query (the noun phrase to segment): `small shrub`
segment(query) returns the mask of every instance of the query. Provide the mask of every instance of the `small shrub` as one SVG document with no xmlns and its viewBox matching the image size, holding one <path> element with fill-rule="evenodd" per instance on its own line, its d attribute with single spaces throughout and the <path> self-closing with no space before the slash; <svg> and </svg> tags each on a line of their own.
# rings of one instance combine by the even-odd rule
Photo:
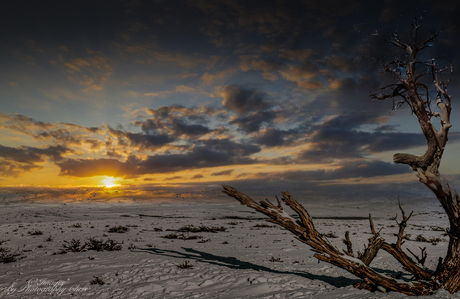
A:
<svg viewBox="0 0 460 299">
<path fill-rule="evenodd" d="M 222 226 L 221 227 L 211 226 L 213 227 L 208 227 L 203 225 L 198 227 L 196 227 L 192 225 L 188 225 L 188 226 L 181 227 L 179 230 L 179 232 L 195 232 L 193 233 L 202 232 L 210 232 L 215 233 L 220 232 L 224 232 L 228 229 L 227 228 Z"/>
<path fill-rule="evenodd" d="M 113 226 L 115 227 L 111 227 L 108 231 L 110 233 L 124 233 L 129 231 L 129 228 L 122 226 Z"/>
<path fill-rule="evenodd" d="M 43 235 L 43 232 L 39 230 L 34 230 L 36 231 L 29 231 L 28 234 L 33 235 Z"/>
<path fill-rule="evenodd" d="M 110 251 L 117 251 L 122 250 L 122 246 L 120 244 L 113 240 L 109 239 L 107 241 L 99 240 L 95 238 L 89 238 L 87 242 L 85 244 L 88 249 L 88 250 L 105 251 L 103 250 Z"/>
<path fill-rule="evenodd" d="M 219 232 L 223 232 L 227 231 L 227 228 L 222 226 L 221 227 L 211 226 L 213 227 L 200 226 L 201 231 L 204 232 L 210 232 L 214 233 Z"/>
<path fill-rule="evenodd" d="M 270 260 L 272 262 L 282 262 L 280 257 L 276 258 L 275 258 L 272 256 Z"/>
<path fill-rule="evenodd" d="M 104 244 L 104 249 L 108 251 L 118 251 L 122 250 L 122 245 L 121 245 L 115 241 L 110 239 L 108 239 Z"/>
<path fill-rule="evenodd" d="M 77 223 L 72 225 L 69 227 L 80 228 L 82 227 L 81 223 Z"/>
<path fill-rule="evenodd" d="M 199 243 L 206 243 L 211 241 L 211 239 L 203 239 L 199 241 L 197 242 Z"/>
<path fill-rule="evenodd" d="M 81 252 L 85 251 L 86 243 L 82 245 L 79 239 L 72 239 L 70 242 L 66 241 L 65 240 L 63 245 L 62 243 L 61 254 L 63 250 L 64 251 L 69 252 L 69 251 L 74 252 Z"/>
<path fill-rule="evenodd" d="M 154 228 L 154 231 L 163 231 L 162 228 Z"/>
<path fill-rule="evenodd" d="M 133 250 L 133 249 L 137 249 L 138 247 L 131 243 L 129 247 L 128 248 L 128 249 Z"/>
<path fill-rule="evenodd" d="M 162 238 L 173 239 L 177 239 L 178 237 L 178 235 L 174 233 L 169 234 L 164 236 L 162 236 Z"/>
<path fill-rule="evenodd" d="M 421 235 L 417 235 L 417 238 L 416 236 L 415 241 L 422 242 L 429 242 L 426 238 Z"/>
<path fill-rule="evenodd" d="M 17 261 L 16 257 L 20 255 L 19 253 L 4 253 L 0 254 L 0 262 L 4 263 L 8 263 L 15 262 Z"/>
<path fill-rule="evenodd" d="M 162 238 L 173 239 L 190 240 L 199 239 L 204 238 L 201 236 L 196 236 L 198 235 L 192 236 L 190 236 L 182 234 L 176 235 L 178 234 L 173 233 L 169 234 L 161 237 L 164 237 Z"/>
<path fill-rule="evenodd" d="M 47 242 L 51 242 L 53 239 L 54 238 L 50 235 L 49 237 L 44 240 Z"/>
<path fill-rule="evenodd" d="M 189 269 L 193 268 L 193 265 L 190 264 L 189 261 L 188 262 L 187 260 L 182 263 L 183 264 L 175 265 L 179 268 L 184 269 Z"/>
<path fill-rule="evenodd" d="M 85 244 L 88 250 L 104 251 L 104 243 L 102 240 L 98 240 L 94 238 L 88 238 L 88 240 Z"/>
<path fill-rule="evenodd" d="M 178 239 L 187 240 L 191 240 L 200 239 L 204 237 L 196 235 L 192 236 L 188 236 L 188 235 L 186 236 L 182 234 L 178 236 Z"/>
<path fill-rule="evenodd" d="M 95 279 L 89 282 L 93 285 L 97 285 L 96 284 L 100 285 L 104 285 L 106 283 L 99 278 L 94 276 L 93 276 Z"/>
<path fill-rule="evenodd" d="M 10 250 L 6 248 L 0 248 L 0 262 L 3 263 L 8 263 L 15 262 L 17 261 L 16 257 L 21 255 L 20 253 L 16 252 L 10 253 Z"/>
<path fill-rule="evenodd" d="M 440 242 L 442 241 L 442 239 L 433 237 L 427 241 L 432 243 L 432 245 L 437 245 L 439 241 Z"/>
<path fill-rule="evenodd" d="M 338 238 L 338 237 L 334 232 L 330 232 L 326 234 L 321 234 L 322 236 L 330 238 Z"/>
<path fill-rule="evenodd" d="M 201 232 L 201 229 L 192 225 L 187 225 L 189 226 L 184 226 L 178 229 L 180 230 L 177 231 L 182 232 Z"/>
<path fill-rule="evenodd" d="M 276 226 L 264 224 L 257 224 L 252 227 L 261 228 L 269 228 L 274 227 Z"/>
<path fill-rule="evenodd" d="M 146 244 L 146 246 L 150 248 L 154 246 L 151 244 Z"/>
</svg>

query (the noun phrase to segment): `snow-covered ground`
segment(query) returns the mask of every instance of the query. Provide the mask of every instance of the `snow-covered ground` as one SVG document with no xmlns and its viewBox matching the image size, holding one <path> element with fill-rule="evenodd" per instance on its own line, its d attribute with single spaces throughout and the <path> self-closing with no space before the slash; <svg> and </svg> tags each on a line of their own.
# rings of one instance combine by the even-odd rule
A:
<svg viewBox="0 0 460 299">
<path fill-rule="evenodd" d="M 402 298 L 407 296 L 396 293 L 373 293 L 353 288 L 358 279 L 341 269 L 317 260 L 307 246 L 293 238 L 290 233 L 265 221 L 265 217 L 231 200 L 187 199 L 136 203 L 126 200 L 121 202 L 110 200 L 89 203 L 76 200 L 56 203 L 48 202 L 3 202 L 0 211 L 0 241 L 5 241 L 0 247 L 21 253 L 16 262 L 0 264 L 0 298 L 250 298 Z M 377 229 L 383 227 L 381 234 L 389 242 L 394 240 L 397 227 L 393 217 L 399 212 L 396 199 L 377 198 L 369 201 L 349 202 L 328 200 L 304 203 L 313 217 L 319 232 L 338 236 L 328 238 L 336 247 L 345 248 L 341 240 L 348 229 L 355 250 L 362 250 L 371 235 L 367 218 L 371 212 Z M 434 269 L 439 256 L 444 256 L 447 245 L 446 238 L 440 228 L 447 228 L 447 220 L 437 202 L 427 199 L 407 200 L 402 202 L 407 214 L 415 210 L 406 231 L 412 237 L 402 245 L 420 254 L 420 247 L 426 247 L 428 252 L 427 267 Z M 65 241 L 79 240 L 83 243 L 92 237 L 103 241 L 111 239 L 123 244 L 121 251 L 88 251 L 59 254 Z M 382 250 L 370 266 L 379 271 L 390 274 L 402 270 L 399 264 Z M 180 228 L 188 225 L 226 228 L 225 232 L 178 232 Z M 426 238 L 442 238 L 437 245 L 414 241 L 419 234 Z M 440 291 L 426 298 L 460 298 L 460 295 L 451 295 L 444 291 Z M 130 229 L 124 233 L 110 233 L 109 229 L 115 226 L 123 226 Z M 168 234 L 184 235 L 188 240 L 162 238 Z M 90 284 L 98 277 L 104 284 Z M 193 266 L 187 269 L 177 267 L 185 264 Z M 41 230 L 39 235 L 30 234 Z M 402 278 L 411 278 L 407 273 Z"/>
</svg>

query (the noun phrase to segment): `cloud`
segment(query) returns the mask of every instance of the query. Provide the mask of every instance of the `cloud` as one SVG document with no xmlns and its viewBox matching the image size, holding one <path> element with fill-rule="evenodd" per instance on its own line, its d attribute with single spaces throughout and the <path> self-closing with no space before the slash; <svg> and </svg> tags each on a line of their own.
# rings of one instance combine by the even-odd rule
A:
<svg viewBox="0 0 460 299">
<path fill-rule="evenodd" d="M 27 147 L 21 147 L 17 148 L 0 145 L 0 174 L 3 176 L 10 176 L 17 177 L 23 173 L 37 169 L 41 169 L 43 166 L 37 164 L 47 161 L 48 159 L 55 162 L 62 161 L 64 154 L 73 153 L 74 151 L 66 147 L 58 145 L 59 146 L 49 146 L 45 148 Z"/>
<path fill-rule="evenodd" d="M 279 49 L 279 56 L 286 59 L 291 60 L 297 60 L 304 61 L 309 58 L 313 56 L 316 56 L 317 54 L 314 50 L 310 49 Z"/>
<path fill-rule="evenodd" d="M 73 152 L 72 150 L 66 147 L 58 145 L 59 146 L 49 146 L 46 148 L 26 147 L 16 148 L 0 145 L 0 157 L 6 159 L 14 161 L 21 163 L 26 163 L 31 164 L 39 162 L 44 162 L 47 157 L 55 161 L 61 160 L 63 155 L 64 154 Z"/>
<path fill-rule="evenodd" d="M 211 176 L 217 176 L 230 175 L 233 171 L 233 169 L 228 169 L 230 170 L 225 170 L 218 172 L 211 173 Z"/>
<path fill-rule="evenodd" d="M 171 53 L 166 51 L 162 52 L 156 51 L 148 52 L 149 59 L 148 57 L 147 62 L 151 64 L 155 64 L 159 63 L 163 64 L 168 65 L 172 64 L 177 65 L 186 69 L 190 69 L 195 67 L 199 65 L 204 65 L 208 68 L 212 67 L 222 58 L 217 55 L 212 55 L 208 56 L 196 54 L 190 55 L 179 53 Z"/>
<path fill-rule="evenodd" d="M 273 73 L 282 66 L 281 64 L 275 61 L 271 60 L 256 60 L 259 56 L 244 55 L 240 55 L 241 62 L 240 66 L 242 70 L 246 72 L 252 70 L 263 71 L 262 76 L 265 80 L 274 81 L 279 78 Z"/>
<path fill-rule="evenodd" d="M 113 129 L 108 127 L 108 132 L 113 136 L 118 138 L 118 144 L 123 144 L 124 143 L 123 139 L 128 140 L 131 146 L 139 149 L 140 150 L 154 150 L 160 148 L 165 145 L 173 142 L 177 139 L 167 134 L 155 134 L 135 133 L 129 132 Z"/>
<path fill-rule="evenodd" d="M 354 57 L 349 56 L 345 56 L 333 55 L 332 56 L 328 56 L 326 57 L 321 61 L 325 66 L 328 70 L 333 70 L 348 73 L 359 71 L 365 68 L 365 66 L 362 60 L 363 59 L 358 59 Z"/>
<path fill-rule="evenodd" d="M 224 153 L 230 157 L 245 157 L 257 153 L 261 151 L 260 147 L 256 145 L 245 143 L 241 143 L 235 142 L 227 138 L 220 139 L 212 139 L 202 140 L 198 141 L 198 144 L 201 144 L 208 148 L 212 149 L 216 151 Z"/>
<path fill-rule="evenodd" d="M 181 176 L 175 176 L 171 177 L 168 177 L 163 179 L 163 181 L 168 181 L 180 179 L 183 177 Z"/>
<path fill-rule="evenodd" d="M 235 85 L 227 85 L 222 88 L 219 94 L 223 99 L 222 105 L 226 108 L 232 111 L 236 112 L 240 114 L 257 110 L 263 110 L 271 106 L 267 99 L 267 95 L 264 93 L 255 90 L 243 88 Z"/>
<path fill-rule="evenodd" d="M 342 115 L 327 121 L 320 125 L 313 127 L 309 145 L 311 148 L 300 152 L 298 156 L 300 160 L 319 163 L 320 162 L 326 163 L 331 162 L 336 159 L 353 158 L 360 158 L 370 154 L 393 150 L 400 150 L 420 146 L 426 144 L 426 140 L 422 134 L 416 133 L 390 132 L 375 131 L 373 132 L 361 131 L 357 129 L 363 124 L 376 123 L 376 119 L 371 116 L 350 116 Z"/>
<path fill-rule="evenodd" d="M 157 109 L 147 109 L 146 112 L 153 117 L 148 118 L 147 120 L 135 121 L 134 125 L 141 127 L 142 131 L 146 133 L 152 134 L 152 132 L 161 132 L 161 134 L 166 134 L 170 136 L 171 142 L 180 137 L 191 138 L 196 138 L 213 132 L 213 130 L 202 124 L 209 124 L 211 116 L 222 115 L 223 111 L 218 111 L 212 108 L 202 106 L 189 108 L 179 105 L 173 105 L 171 106 L 162 106 Z"/>
<path fill-rule="evenodd" d="M 61 168 L 60 175 L 65 175 L 79 177 L 85 177 L 103 175 L 118 177 L 135 177 L 146 174 L 165 173 L 204 168 L 231 165 L 250 164 L 257 163 L 257 159 L 247 157 L 261 150 L 256 146 L 235 143 L 229 140 L 205 140 L 200 142 L 205 146 L 196 146 L 186 153 L 168 154 L 160 154 L 146 157 L 145 159 L 141 159 L 131 156 L 123 162 L 115 159 L 66 159 L 55 163 Z"/>
<path fill-rule="evenodd" d="M 128 161 L 124 163 L 115 159 L 66 159 L 66 160 L 55 163 L 60 167 L 60 171 L 59 175 L 65 175 L 77 177 L 81 177 L 100 176 L 104 175 L 116 177 L 131 177 L 138 176 L 133 172 L 135 168 L 135 163 Z"/>
<path fill-rule="evenodd" d="M 296 129 L 288 130 L 282 130 L 270 127 L 269 127 L 259 133 L 259 135 L 253 139 L 256 144 L 267 146 L 265 147 L 286 146 L 292 144 L 295 138 L 300 134 L 300 130 L 294 130 Z"/>
<path fill-rule="evenodd" d="M 282 181 L 304 181 L 315 182 L 337 180 L 355 178 L 369 178 L 408 173 L 413 171 L 405 165 L 398 165 L 381 161 L 355 161 L 339 164 L 337 168 L 332 170 L 322 170 L 304 171 L 300 170 L 296 171 L 274 172 L 270 173 L 259 173 L 255 175 L 256 178 L 265 180 Z"/>
<path fill-rule="evenodd" d="M 114 64 L 110 59 L 102 56 L 92 56 L 94 57 L 82 58 L 76 58 L 64 63 L 63 65 L 67 67 L 68 77 L 71 81 L 80 85 L 84 87 L 83 91 L 101 91 L 106 83 L 113 72 L 112 64 Z"/>
<path fill-rule="evenodd" d="M 318 75 L 319 69 L 317 65 L 310 61 L 306 61 L 300 65 L 289 65 L 287 70 L 285 71 L 280 71 L 280 74 L 287 80 L 294 82 L 299 82 L 303 80 L 308 80 L 313 78 Z"/>
<path fill-rule="evenodd" d="M 183 120 L 178 119 L 174 119 L 174 120 L 171 127 L 173 131 L 173 134 L 177 136 L 184 136 L 191 137 L 195 138 L 199 136 L 208 134 L 209 133 L 213 131 L 207 127 L 200 124 L 187 124 L 182 121 Z"/>
<path fill-rule="evenodd" d="M 7 177 L 18 177 L 25 172 L 29 172 L 35 170 L 41 169 L 44 167 L 39 165 L 33 164 L 28 164 L 20 163 L 13 161 L 4 160 L 0 160 L 0 176 Z"/>
<path fill-rule="evenodd" d="M 310 61 L 305 61 L 300 65 L 289 65 L 287 70 L 280 70 L 279 72 L 283 78 L 289 81 L 294 82 L 300 87 L 308 89 L 318 89 L 322 87 L 322 83 L 318 80 L 313 79 L 320 74 L 320 70 L 318 66 L 314 63 Z"/>
<path fill-rule="evenodd" d="M 296 84 L 300 87 L 307 89 L 319 89 L 323 87 L 323 86 L 322 82 L 318 81 L 301 81 Z"/>
<path fill-rule="evenodd" d="M 8 114 L 4 114 L 0 113 L 0 128 L 14 130 L 14 131 L 26 134 L 31 134 L 35 130 L 46 130 L 51 129 L 56 127 L 56 125 L 48 122 L 36 121 L 34 118 L 19 114 L 13 114 L 15 115 Z"/>
<path fill-rule="evenodd" d="M 269 125 L 273 122 L 277 115 L 274 111 L 267 110 L 269 111 L 257 111 L 252 113 L 248 113 L 244 115 L 230 118 L 229 124 L 233 124 L 238 125 L 239 129 L 246 133 L 250 133 L 260 131 L 262 124 Z"/>
<path fill-rule="evenodd" d="M 226 70 L 214 73 L 215 74 L 211 74 L 207 72 L 205 72 L 201 78 L 201 79 L 203 82 L 203 84 L 207 86 L 213 84 L 216 80 L 220 80 L 225 78 L 236 71 L 235 69 L 228 69 L 230 70 Z"/>
</svg>

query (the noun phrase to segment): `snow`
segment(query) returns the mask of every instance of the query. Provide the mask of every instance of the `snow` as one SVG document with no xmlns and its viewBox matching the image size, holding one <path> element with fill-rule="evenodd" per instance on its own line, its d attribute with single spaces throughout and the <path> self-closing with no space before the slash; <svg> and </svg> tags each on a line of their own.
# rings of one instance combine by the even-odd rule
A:
<svg viewBox="0 0 460 299">
<path fill-rule="evenodd" d="M 277 226 L 267 227 L 266 217 L 232 201 L 195 201 L 191 198 L 188 202 L 160 201 L 136 203 L 131 202 L 65 203 L 54 202 L 26 203 L 3 203 L 0 212 L 0 240 L 6 240 L 0 247 L 22 251 L 18 261 L 0 265 L 0 298 L 351 298 L 406 298 L 402 293 L 374 293 L 353 288 L 358 279 L 344 270 L 316 259 L 306 245 L 295 239 L 293 235 Z M 384 227 L 380 235 L 389 242 L 393 242 L 398 229 L 391 218 L 399 211 L 396 201 L 382 200 L 371 202 L 308 202 L 308 208 L 317 229 L 322 233 L 334 232 L 339 238 L 328 238 L 333 245 L 341 249 L 346 247 L 341 240 L 348 229 L 355 252 L 362 249 L 371 235 L 367 216 L 371 211 L 376 229 Z M 401 198 L 406 213 L 415 210 L 406 230 L 412 237 L 402 246 L 418 253 L 419 246 L 428 248 L 427 266 L 432 269 L 436 267 L 438 256 L 443 256 L 447 249 L 447 241 L 442 241 L 435 245 L 413 241 L 419 233 L 427 239 L 434 237 L 446 239 L 436 227 L 447 227 L 447 219 L 441 212 L 439 205 L 423 201 L 406 202 Z M 90 237 L 104 240 L 111 239 L 124 244 L 121 251 L 91 251 L 52 255 L 59 251 L 64 241 L 79 239 L 83 242 Z M 181 234 L 177 230 L 186 225 L 227 227 L 227 232 L 183 233 L 187 236 L 201 235 L 203 239 L 167 239 L 161 237 L 172 233 Z M 380 252 L 371 265 L 377 271 L 388 276 L 404 270 L 388 253 Z M 129 227 L 127 233 L 109 233 L 108 228 L 119 225 Z M 428 298 L 460 298 L 441 290 Z M 191 270 L 176 267 L 186 261 L 192 266 Z M 104 285 L 90 284 L 96 277 L 104 281 Z M 43 235 L 28 235 L 28 231 L 41 230 Z M 412 275 L 403 271 L 403 280 L 407 282 Z M 50 236 L 54 237 L 51 242 L 45 241 Z M 354 262 L 358 260 L 344 256 Z"/>
</svg>

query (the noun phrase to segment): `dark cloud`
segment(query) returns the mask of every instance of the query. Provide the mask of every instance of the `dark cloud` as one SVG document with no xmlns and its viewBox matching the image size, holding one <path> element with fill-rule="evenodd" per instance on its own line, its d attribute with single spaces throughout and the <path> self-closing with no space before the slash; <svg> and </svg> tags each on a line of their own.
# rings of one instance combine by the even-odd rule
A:
<svg viewBox="0 0 460 299">
<path fill-rule="evenodd" d="M 223 152 L 229 155 L 239 157 L 245 157 L 260 152 L 261 150 L 260 146 L 250 144 L 242 143 L 238 143 L 233 141 L 229 139 L 209 139 L 207 140 L 201 140 L 199 143 L 204 145 L 207 149 L 208 148 L 212 149 L 216 151 Z"/>
<path fill-rule="evenodd" d="M 259 91 L 244 88 L 234 85 L 228 85 L 223 87 L 220 93 L 224 100 L 223 99 L 222 105 L 226 108 L 235 112 L 241 114 L 257 110 L 263 110 L 270 107 L 266 94 Z"/>
<path fill-rule="evenodd" d="M 70 176 L 79 177 L 101 176 L 103 175 L 117 177 L 134 177 L 138 175 L 135 172 L 136 165 L 135 161 L 129 160 L 122 162 L 118 160 L 114 159 L 66 159 L 66 160 L 55 163 L 60 167 L 60 171 L 59 175 L 66 175 Z"/>
<path fill-rule="evenodd" d="M 187 124 L 182 121 L 178 119 L 175 119 L 172 125 L 172 129 L 173 129 L 175 135 L 180 136 L 184 135 L 188 137 L 195 137 L 208 134 L 209 133 L 213 131 L 207 127 L 200 124 Z"/>
<path fill-rule="evenodd" d="M 108 132 L 115 137 L 119 138 L 119 143 L 121 146 L 124 142 L 123 139 L 126 139 L 132 145 L 130 146 L 136 147 L 141 150 L 154 150 L 160 148 L 165 145 L 174 142 L 176 138 L 167 134 L 155 134 L 135 133 L 127 132 L 119 130 L 108 128 Z"/>
<path fill-rule="evenodd" d="M 270 125 L 274 120 L 277 116 L 275 112 L 270 110 L 268 111 L 257 111 L 252 113 L 248 113 L 244 115 L 232 118 L 229 122 L 229 124 L 233 124 L 238 125 L 240 130 L 246 133 L 250 133 L 255 132 L 260 130 L 262 125 Z"/>
<path fill-rule="evenodd" d="M 376 133 L 371 134 L 372 138 L 372 142 L 365 149 L 374 152 L 381 152 L 393 150 L 401 150 L 419 146 L 422 146 L 428 144 L 424 135 L 419 133 L 380 133 L 376 132 Z"/>
<path fill-rule="evenodd" d="M 21 163 L 33 164 L 39 162 L 45 162 L 47 157 L 53 161 L 58 161 L 62 159 L 64 154 L 73 152 L 73 150 L 63 146 L 49 146 L 45 148 L 26 147 L 16 148 L 0 145 L 0 157 L 6 159 Z"/>
<path fill-rule="evenodd" d="M 379 126 L 375 128 L 374 127 L 374 131 L 380 132 L 391 131 L 396 131 L 396 130 L 398 126 L 392 125 L 382 125 L 380 126 Z"/>
<path fill-rule="evenodd" d="M 298 158 L 305 161 L 321 163 L 331 162 L 335 159 L 354 158 L 361 158 L 368 154 L 394 150 L 401 150 L 419 146 L 426 145 L 426 139 L 421 133 L 414 133 L 388 132 L 382 130 L 370 132 L 358 130 L 360 126 L 366 123 L 374 123 L 373 118 L 368 116 L 348 116 L 342 115 L 325 122 L 314 128 L 310 139 L 312 148 L 299 153 Z"/>
<path fill-rule="evenodd" d="M 223 112 L 207 106 L 201 106 L 189 108 L 181 105 L 172 105 L 170 106 L 162 106 L 157 109 L 147 109 L 148 114 L 152 115 L 153 117 L 146 120 L 133 122 L 135 125 L 141 127 L 142 131 L 151 134 L 155 132 L 160 132 L 164 134 L 168 134 L 177 138 L 181 137 L 190 138 L 197 138 L 213 131 L 213 130 L 204 125 L 210 122 L 210 117 L 215 116 L 220 116 Z"/>
<path fill-rule="evenodd" d="M 21 176 L 24 172 L 28 172 L 39 169 L 41 169 L 44 167 L 39 165 L 26 163 L 21 163 L 13 161 L 7 160 L 0 160 L 0 174 L 1 176 L 10 177 L 17 177 Z"/>
<path fill-rule="evenodd" d="M 405 165 L 398 165 L 381 161 L 355 161 L 353 162 L 343 163 L 339 165 L 339 167 L 333 170 L 295 171 L 290 171 L 270 173 L 260 173 L 255 176 L 261 179 L 291 181 L 324 181 L 355 178 L 369 178 L 381 176 L 386 176 L 398 174 L 410 173 L 412 170 Z"/>
<path fill-rule="evenodd" d="M 56 127 L 57 125 L 51 123 L 39 121 L 35 120 L 34 118 L 19 114 L 15 114 L 13 115 L 0 113 L 0 128 L 13 130 L 19 132 L 26 134 L 32 134 L 36 130 L 48 130 Z"/>
<path fill-rule="evenodd" d="M 299 137 L 300 130 L 298 129 L 286 130 L 282 130 L 270 127 L 259 133 L 259 135 L 253 139 L 255 143 L 268 147 L 282 146 L 286 146 L 291 145 L 296 138 L 294 137 Z"/>
<path fill-rule="evenodd" d="M 248 156 L 261 150 L 258 146 L 248 145 L 235 143 L 229 140 L 206 140 L 201 142 L 207 146 L 196 146 L 186 153 L 154 155 L 142 160 L 135 157 L 131 156 L 124 162 L 114 159 L 66 159 L 55 163 L 61 168 L 60 175 L 66 175 L 80 177 L 85 177 L 103 175 L 121 177 L 134 177 L 145 174 L 164 173 L 175 172 L 185 170 L 231 165 L 252 164 L 258 161 Z"/>
<path fill-rule="evenodd" d="M 101 146 L 102 145 L 100 141 L 93 139 L 88 139 L 88 135 L 80 133 L 79 131 L 71 131 L 65 128 L 59 128 L 59 129 L 47 131 L 42 131 L 34 135 L 35 138 L 39 140 L 52 140 L 57 143 L 60 143 L 68 145 L 81 145 L 84 143 L 90 144 L 93 149 Z M 83 130 L 92 133 L 96 133 L 100 134 L 101 132 L 99 128 L 96 130 L 87 130 L 83 127 L 79 126 L 78 127 Z"/>
<path fill-rule="evenodd" d="M 58 145 L 59 146 L 49 146 L 45 148 L 25 147 L 21 147 L 17 148 L 0 145 L 0 174 L 3 176 L 9 176 L 18 177 L 24 172 L 30 171 L 43 168 L 39 163 L 42 163 L 48 160 L 58 162 L 64 159 L 63 155 L 74 152 L 74 151 L 66 147 Z"/>
<path fill-rule="evenodd" d="M 191 179 L 196 179 L 203 178 L 205 177 L 201 174 L 197 174 L 193 176 L 192 175 Z"/>
<path fill-rule="evenodd" d="M 233 169 L 228 169 L 230 170 L 225 170 L 217 172 L 211 173 L 211 176 L 217 176 L 230 175 L 233 171 Z"/>
<path fill-rule="evenodd" d="M 175 176 L 171 177 L 168 177 L 163 179 L 163 181 L 168 181 L 180 179 L 183 177 L 181 176 Z"/>
</svg>

